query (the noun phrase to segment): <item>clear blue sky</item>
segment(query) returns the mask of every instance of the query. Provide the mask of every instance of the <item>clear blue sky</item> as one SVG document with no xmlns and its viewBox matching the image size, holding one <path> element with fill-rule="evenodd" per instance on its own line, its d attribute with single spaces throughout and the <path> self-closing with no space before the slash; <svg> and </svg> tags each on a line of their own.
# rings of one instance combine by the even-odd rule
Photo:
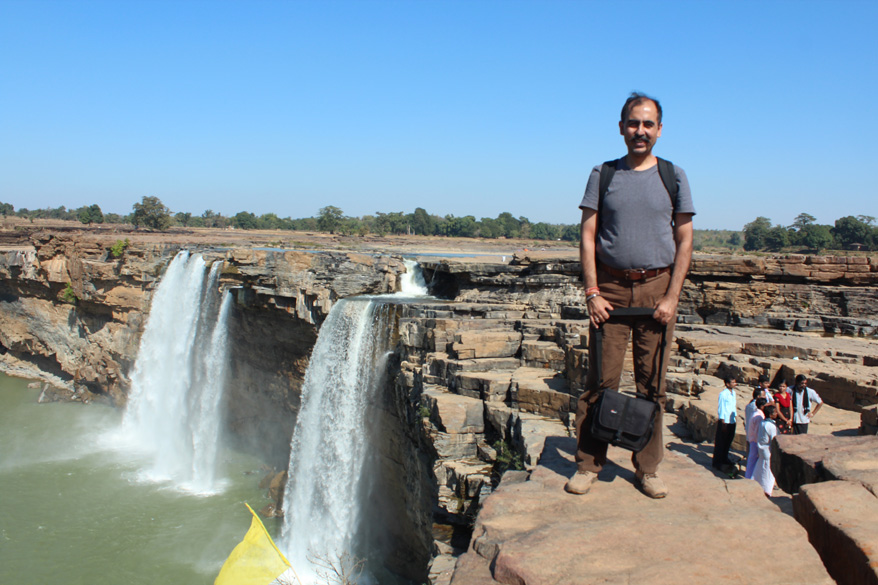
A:
<svg viewBox="0 0 878 585">
<path fill-rule="evenodd" d="M 0 0 L 0 201 L 30 208 L 99 204 L 105 212 L 127 213 L 144 195 L 157 196 L 174 212 L 270 213 L 305 218 L 330 204 L 350 216 L 424 208 L 431 213 L 493 217 L 505 210 L 535 222 L 578 223 L 578 204 L 592 166 L 625 153 L 617 125 L 620 107 L 632 89 L 656 95 L 665 109 L 664 130 L 655 152 L 684 167 L 689 177 L 697 207 L 696 228 L 739 229 L 760 214 L 786 226 L 802 211 L 827 224 L 844 215 L 878 215 L 875 181 L 878 133 L 871 123 L 878 81 L 878 2 L 713 2 L 435 1 L 92 1 Z"/>
</svg>

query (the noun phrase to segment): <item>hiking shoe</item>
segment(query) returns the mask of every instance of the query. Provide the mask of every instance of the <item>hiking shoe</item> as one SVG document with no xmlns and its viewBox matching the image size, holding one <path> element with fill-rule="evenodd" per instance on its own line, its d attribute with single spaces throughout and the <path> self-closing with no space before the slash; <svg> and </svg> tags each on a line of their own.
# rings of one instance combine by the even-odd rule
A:
<svg viewBox="0 0 878 585">
<path fill-rule="evenodd" d="M 583 495 L 587 493 L 597 479 L 597 474 L 591 471 L 577 471 L 574 476 L 569 479 L 564 488 L 569 493 L 579 495 Z"/>
<path fill-rule="evenodd" d="M 666 497 L 669 491 L 665 483 L 654 473 L 643 473 L 638 471 L 634 476 L 641 489 L 648 497 L 655 499 L 660 499 Z"/>
</svg>

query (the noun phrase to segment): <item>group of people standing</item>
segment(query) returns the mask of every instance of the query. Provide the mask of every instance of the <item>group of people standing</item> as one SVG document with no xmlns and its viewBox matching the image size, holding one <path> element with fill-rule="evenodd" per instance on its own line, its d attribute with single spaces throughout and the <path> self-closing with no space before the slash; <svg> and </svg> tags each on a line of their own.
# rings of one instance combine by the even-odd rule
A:
<svg viewBox="0 0 878 585">
<path fill-rule="evenodd" d="M 771 496 L 775 482 L 770 463 L 770 442 L 779 434 L 807 434 L 810 421 L 822 407 L 822 401 L 817 392 L 808 387 L 808 378 L 801 374 L 796 377 L 794 387 L 790 389 L 786 381 L 781 379 L 773 390 L 769 385 L 769 378 L 766 374 L 759 377 L 758 384 L 752 393 L 752 400 L 746 405 L 744 426 L 748 443 L 748 455 L 745 477 L 756 481 L 761 485 L 766 496 Z M 718 420 L 712 466 L 716 469 L 726 472 L 735 467 L 729 456 L 729 451 L 734 438 L 737 420 L 737 380 L 731 376 L 724 379 L 725 387 L 720 393 L 718 401 Z"/>
</svg>

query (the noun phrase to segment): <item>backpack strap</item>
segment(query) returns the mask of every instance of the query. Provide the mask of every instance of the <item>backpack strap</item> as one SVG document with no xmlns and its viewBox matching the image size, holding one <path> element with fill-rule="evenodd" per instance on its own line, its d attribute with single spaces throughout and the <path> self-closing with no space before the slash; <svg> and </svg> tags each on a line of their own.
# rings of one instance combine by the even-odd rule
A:
<svg viewBox="0 0 878 585">
<path fill-rule="evenodd" d="M 673 163 L 661 158 L 657 157 L 658 172 L 671 200 L 672 208 L 672 217 L 676 212 L 678 188 L 675 169 Z M 602 221 L 602 205 L 616 170 L 619 159 L 604 162 L 601 167 L 600 171 L 598 208 L 597 211 L 597 229 L 596 234 L 600 233 Z"/>
<path fill-rule="evenodd" d="M 676 211 L 676 201 L 679 188 L 677 183 L 675 170 L 672 162 L 657 157 L 657 161 L 658 171 L 662 181 L 671 199 L 672 206 Z"/>
<path fill-rule="evenodd" d="M 604 198 L 615 173 L 618 160 L 608 161 L 602 164 L 600 172 L 599 191 L 599 196 L 597 214 L 597 229 L 596 234 L 600 233 L 602 218 L 602 206 Z"/>
</svg>

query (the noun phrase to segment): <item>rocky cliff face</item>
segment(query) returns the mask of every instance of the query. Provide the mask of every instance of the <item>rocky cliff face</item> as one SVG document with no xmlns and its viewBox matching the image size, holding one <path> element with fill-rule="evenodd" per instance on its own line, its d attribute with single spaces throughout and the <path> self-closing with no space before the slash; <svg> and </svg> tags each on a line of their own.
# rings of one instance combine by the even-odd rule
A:
<svg viewBox="0 0 878 585">
<path fill-rule="evenodd" d="M 404 518 L 387 538 L 388 557 L 395 572 L 416 577 L 431 551 L 430 518 L 439 519 L 465 530 L 497 479 L 498 463 L 532 469 L 548 436 L 565 436 L 586 369 L 587 321 L 577 258 L 572 254 L 525 254 L 507 264 L 443 261 L 422 261 L 432 291 L 446 300 L 424 299 L 397 306 L 396 348 L 383 399 L 370 413 L 383 436 L 371 465 L 380 469 L 374 493 L 394 494 L 395 506 L 375 508 L 383 515 Z M 746 382 L 765 370 L 775 374 L 808 365 L 826 399 L 844 408 L 861 409 L 878 402 L 877 352 L 810 346 L 800 339 L 733 341 L 724 330 L 753 325 L 795 336 L 840 333 L 873 340 L 878 326 L 878 261 L 860 257 L 745 258 L 697 256 L 680 302 L 680 343 L 668 381 L 674 393 L 695 400 L 707 378 L 732 370 Z M 155 285 L 180 244 L 131 243 L 117 258 L 110 250 L 118 240 L 38 234 L 30 240 L 0 250 L 0 362 L 6 369 L 38 369 L 53 375 L 61 393 L 84 401 L 102 397 L 124 405 L 131 370 Z M 236 302 L 231 318 L 232 359 L 227 423 L 241 442 L 285 470 L 305 371 L 320 325 L 337 299 L 355 295 L 394 292 L 404 267 L 399 257 L 333 252 L 306 252 L 200 247 L 207 261 L 223 261 L 222 286 L 232 291 Z M 839 376 L 837 365 L 855 369 L 853 374 Z M 443 552 L 453 552 L 447 543 L 436 543 Z"/>
</svg>

